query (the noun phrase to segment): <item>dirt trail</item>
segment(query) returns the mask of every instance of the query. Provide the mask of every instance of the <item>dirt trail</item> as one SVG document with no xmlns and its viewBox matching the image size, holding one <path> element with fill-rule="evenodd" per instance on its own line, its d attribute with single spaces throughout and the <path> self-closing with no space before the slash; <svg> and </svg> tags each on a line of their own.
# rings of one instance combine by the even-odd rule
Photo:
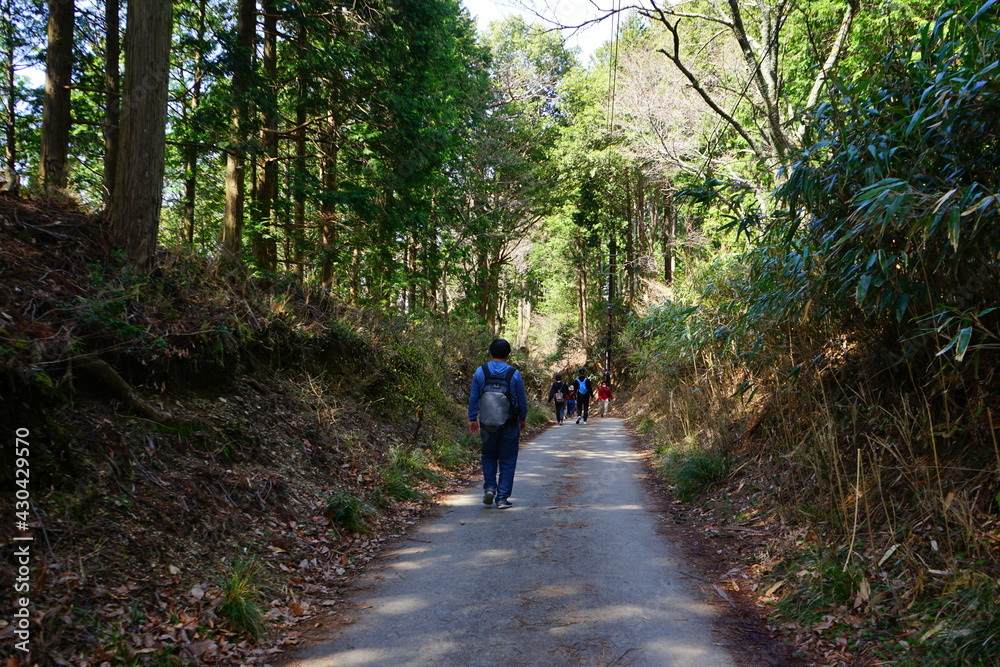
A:
<svg viewBox="0 0 1000 667">
<path fill-rule="evenodd" d="M 620 420 L 608 418 L 550 428 L 521 449 L 510 510 L 500 511 L 484 506 L 479 488 L 446 498 L 440 514 L 397 545 L 380 567 L 374 568 L 347 603 L 346 622 L 333 636 L 302 651 L 290 664 L 302 667 L 400 665 L 641 665 L 697 667 L 724 667 L 735 664 L 712 626 L 715 614 L 693 581 L 684 576 L 680 550 L 657 531 L 658 517 L 647 506 L 642 481 L 642 465 Z"/>
</svg>

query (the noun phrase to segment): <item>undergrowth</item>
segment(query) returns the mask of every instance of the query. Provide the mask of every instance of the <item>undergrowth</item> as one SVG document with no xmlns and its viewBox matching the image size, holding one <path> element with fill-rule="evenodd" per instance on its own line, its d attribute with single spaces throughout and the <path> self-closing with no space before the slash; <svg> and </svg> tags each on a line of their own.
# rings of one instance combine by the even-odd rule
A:
<svg viewBox="0 0 1000 667">
<path fill-rule="evenodd" d="M 329 498 L 326 505 L 326 513 L 340 529 L 350 533 L 369 534 L 369 522 L 375 515 L 375 508 L 363 498 L 347 492 L 339 492 Z"/>
<path fill-rule="evenodd" d="M 261 568 L 254 558 L 241 558 L 234 560 L 230 574 L 221 586 L 222 600 L 218 608 L 218 613 L 229 620 L 238 631 L 244 632 L 256 639 L 262 639 L 267 633 L 267 624 L 260 603 L 259 579 L 261 575 Z"/>
<path fill-rule="evenodd" d="M 657 466 L 661 479 L 674 488 L 677 498 L 685 502 L 689 502 L 719 482 L 725 479 L 732 466 L 731 461 L 722 453 L 697 447 L 683 448 L 662 447 L 657 450 Z"/>
</svg>

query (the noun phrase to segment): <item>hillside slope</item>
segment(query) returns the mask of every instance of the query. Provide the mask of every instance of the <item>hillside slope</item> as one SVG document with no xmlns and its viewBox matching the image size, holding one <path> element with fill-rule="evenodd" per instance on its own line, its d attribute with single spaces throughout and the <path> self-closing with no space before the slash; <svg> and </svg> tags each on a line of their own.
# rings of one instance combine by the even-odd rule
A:
<svg viewBox="0 0 1000 667">
<path fill-rule="evenodd" d="M 164 252 L 152 276 L 130 275 L 109 248 L 98 218 L 56 206 L 4 196 L 0 200 L 0 426 L 3 432 L 0 513 L 15 517 L 18 488 L 31 497 L 26 532 L 7 521 L 0 530 L 3 545 L 30 543 L 30 656 L 14 649 L 17 625 L 0 625 L 0 656 L 16 664 L 252 664 L 298 640 L 290 625 L 337 605 L 339 588 L 393 536 L 402 534 L 437 491 L 463 482 L 477 444 L 463 432 L 465 387 L 488 342 L 485 332 L 389 319 L 345 305 L 291 281 L 255 279 L 202 258 Z M 0 564 L 0 602 L 8 609 L 18 571 L 9 546 Z M 24 462 L 31 480 L 19 487 L 14 476 L 16 434 L 30 451 Z"/>
</svg>

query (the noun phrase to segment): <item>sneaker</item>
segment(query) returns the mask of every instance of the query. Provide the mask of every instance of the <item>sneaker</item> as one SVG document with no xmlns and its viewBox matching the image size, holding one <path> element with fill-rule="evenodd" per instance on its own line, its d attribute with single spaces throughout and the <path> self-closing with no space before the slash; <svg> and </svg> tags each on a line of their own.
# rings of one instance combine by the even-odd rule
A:
<svg viewBox="0 0 1000 667">
<path fill-rule="evenodd" d="M 501 499 L 496 501 L 496 508 L 499 510 L 508 509 L 512 507 L 512 503 L 505 499 Z"/>
<path fill-rule="evenodd" d="M 587 425 L 587 421 L 585 419 L 582 423 L 583 425 Z"/>
<path fill-rule="evenodd" d="M 483 503 L 485 505 L 492 505 L 494 500 L 495 494 L 495 490 L 491 489 L 487 489 L 484 494 Z"/>
<path fill-rule="evenodd" d="M 582 417 L 578 417 L 576 420 L 575 424 L 580 424 Z"/>
</svg>

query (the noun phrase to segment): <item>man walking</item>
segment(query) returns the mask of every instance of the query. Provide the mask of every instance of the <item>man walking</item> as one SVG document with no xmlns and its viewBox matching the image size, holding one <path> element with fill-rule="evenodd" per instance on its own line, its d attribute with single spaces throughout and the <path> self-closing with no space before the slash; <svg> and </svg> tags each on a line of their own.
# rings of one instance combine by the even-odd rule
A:
<svg viewBox="0 0 1000 667">
<path fill-rule="evenodd" d="M 512 349 L 508 341 L 498 338 L 491 343 L 489 350 L 492 360 L 477 369 L 474 374 L 470 392 L 468 413 L 469 419 L 469 432 L 474 435 L 481 434 L 482 446 L 481 457 L 484 480 L 484 505 L 492 505 L 495 499 L 497 509 L 509 509 L 512 505 L 508 498 L 511 494 L 518 453 L 520 432 L 525 426 L 527 411 L 527 402 L 523 379 L 521 373 L 506 363 Z"/>
<path fill-rule="evenodd" d="M 592 393 L 593 395 L 591 380 L 585 376 L 584 368 L 578 368 L 578 377 L 574 382 L 577 394 L 577 410 L 578 416 L 575 423 L 580 425 L 581 419 L 586 426 L 589 412 L 589 403 Z"/>
</svg>

